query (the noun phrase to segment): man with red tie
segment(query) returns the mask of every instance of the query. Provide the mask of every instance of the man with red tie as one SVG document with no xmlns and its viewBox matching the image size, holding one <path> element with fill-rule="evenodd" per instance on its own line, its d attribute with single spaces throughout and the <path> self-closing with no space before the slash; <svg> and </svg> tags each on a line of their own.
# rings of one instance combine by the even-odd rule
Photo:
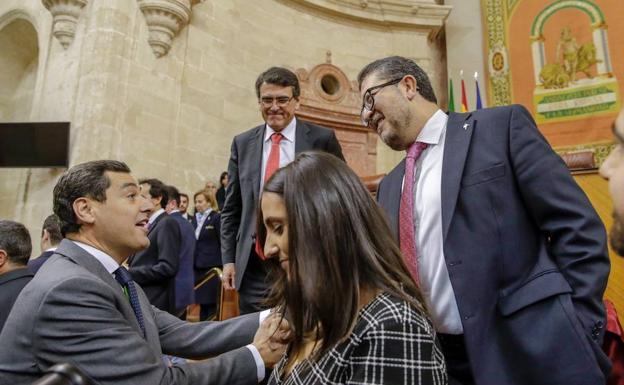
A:
<svg viewBox="0 0 624 385">
<path fill-rule="evenodd" d="M 314 125 L 294 118 L 299 105 L 300 86 L 296 75 L 288 69 L 273 66 L 259 76 L 255 85 L 260 111 L 265 123 L 238 135 L 233 139 L 228 169 L 229 180 L 225 202 L 221 215 L 221 239 L 223 270 L 222 280 L 224 287 L 229 290 L 236 289 L 239 293 L 239 307 L 242 314 L 253 312 L 261 309 L 269 286 L 266 280 L 266 269 L 255 250 L 255 236 L 256 210 L 262 186 L 275 170 L 291 162 L 297 153 L 308 150 L 326 151 L 344 160 L 341 147 L 333 131 L 327 128 Z"/>
<path fill-rule="evenodd" d="M 366 66 L 359 75 L 363 123 L 377 132 L 383 142 L 396 151 L 406 151 L 406 158 L 381 181 L 376 198 L 387 213 L 405 259 L 424 296 L 446 360 L 450 385 L 603 384 L 609 365 L 599 346 L 604 335 L 605 315 L 602 299 L 610 269 L 604 227 L 588 199 L 573 179 L 564 163 L 539 132 L 529 112 L 520 105 L 483 109 L 468 113 L 444 113 L 439 107 L 428 76 L 413 60 L 396 56 L 378 60 Z"/>
</svg>

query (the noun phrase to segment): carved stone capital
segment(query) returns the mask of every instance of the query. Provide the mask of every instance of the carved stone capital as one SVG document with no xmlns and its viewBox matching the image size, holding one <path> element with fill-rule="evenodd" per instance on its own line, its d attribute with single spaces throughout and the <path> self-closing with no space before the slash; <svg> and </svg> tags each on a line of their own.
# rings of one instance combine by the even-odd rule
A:
<svg viewBox="0 0 624 385">
<path fill-rule="evenodd" d="M 76 29 L 77 21 L 80 15 L 81 10 L 88 2 L 88 0 L 42 0 L 43 5 L 49 10 L 53 17 L 53 28 L 52 33 L 59 41 L 65 49 L 70 45 L 74 38 Z"/>
<path fill-rule="evenodd" d="M 452 8 L 448 5 L 439 5 L 433 0 L 379 0 L 375 1 L 363 0 L 282 0 L 285 4 L 294 3 L 310 8 L 335 17 L 354 20 L 372 24 L 412 29 L 427 30 L 436 32 L 442 27 Z"/>
<path fill-rule="evenodd" d="M 190 0 L 138 0 L 139 6 L 146 20 L 149 31 L 149 36 L 148 41 L 156 57 L 160 57 L 167 54 L 171 47 L 172 41 L 179 31 L 190 22 L 191 10 L 191 4 Z"/>
</svg>

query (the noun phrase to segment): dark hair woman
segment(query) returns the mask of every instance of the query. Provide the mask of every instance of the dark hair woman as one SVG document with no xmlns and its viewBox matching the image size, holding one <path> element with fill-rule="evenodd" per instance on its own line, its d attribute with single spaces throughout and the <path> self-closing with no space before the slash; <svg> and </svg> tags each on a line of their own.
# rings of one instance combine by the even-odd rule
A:
<svg viewBox="0 0 624 385">
<path fill-rule="evenodd" d="M 303 152 L 292 163 L 277 171 L 264 186 L 258 217 L 259 240 L 267 258 L 273 262 L 275 278 L 269 302 L 284 311 L 294 330 L 295 337 L 285 355 L 275 368 L 270 379 L 269 384 L 365 383 L 386 384 L 447 384 L 447 378 L 444 358 L 435 340 L 435 333 L 426 311 L 423 298 L 403 260 L 384 215 L 355 174 L 345 163 L 331 155 L 315 152 Z"/>
</svg>

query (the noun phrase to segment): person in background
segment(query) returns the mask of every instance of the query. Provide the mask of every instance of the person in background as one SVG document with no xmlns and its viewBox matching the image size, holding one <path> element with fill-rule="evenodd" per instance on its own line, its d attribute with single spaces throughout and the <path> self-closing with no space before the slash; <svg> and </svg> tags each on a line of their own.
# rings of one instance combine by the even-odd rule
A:
<svg viewBox="0 0 624 385">
<path fill-rule="evenodd" d="M 214 191 L 202 190 L 194 194 L 196 214 L 192 222 L 195 232 L 196 245 L 194 259 L 195 283 L 201 282 L 210 269 L 216 267 L 221 268 L 220 217 Z M 220 283 L 218 279 L 214 279 L 206 283 L 195 292 L 196 303 L 200 304 L 200 320 L 205 320 L 210 318 L 216 314 L 217 304 L 217 299 L 220 288 Z"/>
<path fill-rule="evenodd" d="M 268 384 L 402 384 L 447 385 L 447 377 L 444 357 L 436 341 L 434 328 L 428 315 L 423 297 L 404 262 L 400 250 L 380 209 L 355 173 L 343 162 L 334 156 L 319 152 L 304 152 L 297 155 L 294 161 L 276 172 L 264 185 L 257 225 L 260 243 L 276 274 L 270 304 L 285 312 L 295 336 L 285 355 L 275 367 Z"/>
<path fill-rule="evenodd" d="M 171 314 L 176 314 L 175 297 L 175 278 L 179 270 L 181 239 L 180 228 L 176 220 L 170 217 L 165 211 L 168 201 L 166 186 L 159 179 L 144 179 L 139 181 L 142 196 L 150 203 L 150 216 L 147 225 L 149 242 L 149 246 L 131 257 L 128 262 L 130 275 L 142 288 L 154 306 Z"/>
<path fill-rule="evenodd" d="M 267 272 L 256 250 L 256 209 L 259 203 L 258 198 L 264 182 L 278 168 L 284 166 L 293 160 L 296 153 L 314 149 L 330 153 L 344 160 L 341 147 L 333 130 L 303 121 L 295 117 L 295 112 L 299 107 L 300 87 L 297 75 L 286 68 L 272 67 L 259 75 L 255 84 L 258 106 L 264 122 L 260 125 L 238 135 L 232 140 L 231 153 L 228 168 L 228 184 L 225 203 L 221 215 L 221 242 L 223 266 L 222 284 L 225 290 L 238 290 L 240 313 L 244 314 L 262 309 L 268 292 Z"/>
<path fill-rule="evenodd" d="M 33 276 L 33 273 L 29 271 L 26 265 L 32 250 L 31 238 L 29 232 L 23 224 L 8 220 L 0 220 L 0 333 L 18 296 L 24 287 L 29 283 Z M 0 344 L 0 349 L 6 348 Z"/>
<path fill-rule="evenodd" d="M 228 180 L 228 175 L 227 171 L 225 171 L 221 173 L 219 181 L 220 181 L 220 186 L 217 191 L 216 193 L 216 197 L 219 209 L 220 210 L 222 210 L 225 202 Z"/>
<path fill-rule="evenodd" d="M 205 185 L 204 189 L 211 192 L 216 193 L 217 189 L 216 185 L 211 181 L 207 181 L 205 184 Z"/>
<path fill-rule="evenodd" d="M 32 259 L 28 262 L 28 268 L 34 275 L 43 264 L 53 253 L 63 238 L 60 229 L 60 222 L 58 218 L 55 214 L 50 215 L 44 220 L 40 244 L 42 253 L 39 257 Z"/>
<path fill-rule="evenodd" d="M 182 214 L 178 208 L 178 204 L 181 200 L 181 195 L 175 186 L 166 186 L 167 193 L 169 198 L 165 210 L 170 217 L 174 219 L 178 223 L 180 231 L 181 239 L 178 271 L 175 277 L 175 315 L 182 319 L 186 319 L 186 307 L 195 303 L 194 292 L 194 277 L 193 262 L 196 242 L 193 225 L 181 215 Z"/>
<path fill-rule="evenodd" d="M 189 199 L 188 195 L 184 193 L 180 193 L 180 201 L 178 207 L 179 210 L 181 214 L 184 219 L 190 222 L 192 218 L 192 216 L 187 212 L 189 204 Z"/>
</svg>

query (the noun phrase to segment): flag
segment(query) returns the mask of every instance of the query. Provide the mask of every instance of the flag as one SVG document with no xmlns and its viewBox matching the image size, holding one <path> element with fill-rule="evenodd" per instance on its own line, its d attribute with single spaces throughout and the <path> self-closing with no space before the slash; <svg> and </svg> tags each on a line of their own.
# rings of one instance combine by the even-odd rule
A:
<svg viewBox="0 0 624 385">
<path fill-rule="evenodd" d="M 449 78 L 449 91 L 448 110 L 450 112 L 455 112 L 454 95 L 453 90 L 453 86 L 452 79 Z"/>
<path fill-rule="evenodd" d="M 475 72 L 475 76 L 476 92 L 476 110 L 482 109 L 483 108 L 482 103 L 479 86 L 478 80 L 478 76 L 477 72 Z"/>
<path fill-rule="evenodd" d="M 468 106 L 465 88 L 465 84 L 463 78 L 461 80 L 461 112 L 467 112 L 468 110 Z"/>
</svg>

